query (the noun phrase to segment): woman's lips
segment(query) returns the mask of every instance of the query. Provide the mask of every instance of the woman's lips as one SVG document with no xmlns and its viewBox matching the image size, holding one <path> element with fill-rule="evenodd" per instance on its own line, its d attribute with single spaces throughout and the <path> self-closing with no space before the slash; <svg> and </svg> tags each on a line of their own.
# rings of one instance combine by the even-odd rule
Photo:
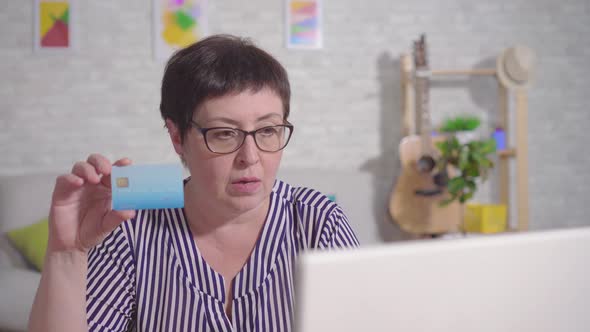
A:
<svg viewBox="0 0 590 332">
<path fill-rule="evenodd" d="M 259 190 L 262 183 L 260 179 L 253 177 L 244 177 L 233 181 L 232 180 L 231 187 L 235 192 L 246 194 L 254 193 Z"/>
</svg>

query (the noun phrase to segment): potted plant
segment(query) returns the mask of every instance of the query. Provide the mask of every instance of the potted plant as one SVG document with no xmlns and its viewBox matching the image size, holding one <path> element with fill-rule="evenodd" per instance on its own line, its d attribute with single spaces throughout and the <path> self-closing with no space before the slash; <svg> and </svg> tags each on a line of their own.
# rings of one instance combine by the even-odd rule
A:
<svg viewBox="0 0 590 332">
<path fill-rule="evenodd" d="M 434 179 L 446 184 L 446 187 L 451 197 L 441 202 L 441 204 L 446 205 L 456 200 L 463 203 L 471 199 L 476 192 L 478 180 L 482 182 L 486 180 L 490 170 L 494 167 L 494 162 L 490 159 L 496 150 L 496 143 L 493 138 L 487 139 L 478 139 L 475 137 L 463 137 L 472 133 L 480 126 L 480 121 L 477 117 L 469 116 L 461 116 L 446 120 L 438 130 L 448 138 L 436 144 L 441 154 L 437 161 L 437 167 L 439 174 L 443 174 L 444 179 Z M 449 177 L 446 171 L 449 165 L 455 170 L 454 176 Z"/>
</svg>

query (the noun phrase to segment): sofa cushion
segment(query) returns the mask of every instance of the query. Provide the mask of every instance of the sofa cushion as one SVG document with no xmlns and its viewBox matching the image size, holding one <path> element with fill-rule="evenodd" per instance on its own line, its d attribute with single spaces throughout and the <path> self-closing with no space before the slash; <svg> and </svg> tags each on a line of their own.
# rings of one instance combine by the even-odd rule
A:
<svg viewBox="0 0 590 332">
<path fill-rule="evenodd" d="M 25 257 L 27 261 L 35 267 L 38 271 L 42 270 L 44 260 L 48 241 L 48 218 L 44 218 L 36 223 L 9 231 L 7 235 L 18 251 Z"/>
</svg>

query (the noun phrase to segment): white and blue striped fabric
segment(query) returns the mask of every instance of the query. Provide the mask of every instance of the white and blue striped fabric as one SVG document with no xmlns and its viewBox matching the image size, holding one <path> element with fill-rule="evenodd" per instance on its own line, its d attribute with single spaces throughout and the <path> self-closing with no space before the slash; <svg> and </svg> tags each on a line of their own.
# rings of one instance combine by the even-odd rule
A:
<svg viewBox="0 0 590 332">
<path fill-rule="evenodd" d="M 314 248 L 319 249 L 357 247 L 358 241 L 340 207 L 324 195 L 312 189 L 296 188 L 277 180 L 273 188 L 267 219 L 251 256 L 232 282 L 232 314 L 230 319 L 225 312 L 226 295 L 223 277 L 208 265 L 199 252 L 182 209 L 140 210 L 134 219 L 126 221 L 89 253 L 87 283 L 87 316 L 89 331 L 291 331 L 294 318 L 294 265 L 299 252 Z"/>
</svg>

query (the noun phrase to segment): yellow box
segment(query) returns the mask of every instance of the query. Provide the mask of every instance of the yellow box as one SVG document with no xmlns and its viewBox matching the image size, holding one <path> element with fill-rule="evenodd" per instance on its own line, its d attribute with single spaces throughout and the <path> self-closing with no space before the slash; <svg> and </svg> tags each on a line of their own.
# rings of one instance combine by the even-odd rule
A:
<svg viewBox="0 0 590 332">
<path fill-rule="evenodd" d="M 480 204 L 470 203 L 465 206 L 464 223 L 463 227 L 466 232 L 495 233 L 506 231 L 507 227 L 507 210 L 505 205 L 495 204 Z"/>
</svg>

